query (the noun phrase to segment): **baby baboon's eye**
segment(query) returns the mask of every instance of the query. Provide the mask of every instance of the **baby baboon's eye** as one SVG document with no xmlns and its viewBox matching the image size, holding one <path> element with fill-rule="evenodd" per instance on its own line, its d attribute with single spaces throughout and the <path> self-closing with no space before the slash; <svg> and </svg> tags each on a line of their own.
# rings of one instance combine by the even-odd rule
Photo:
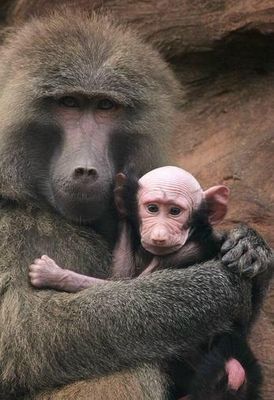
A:
<svg viewBox="0 0 274 400">
<path fill-rule="evenodd" d="M 159 211 L 159 207 L 155 204 L 148 204 L 147 206 L 147 210 L 151 213 L 157 213 Z"/>
<path fill-rule="evenodd" d="M 181 208 L 174 206 L 170 208 L 170 214 L 174 216 L 178 216 L 182 211 Z"/>
</svg>

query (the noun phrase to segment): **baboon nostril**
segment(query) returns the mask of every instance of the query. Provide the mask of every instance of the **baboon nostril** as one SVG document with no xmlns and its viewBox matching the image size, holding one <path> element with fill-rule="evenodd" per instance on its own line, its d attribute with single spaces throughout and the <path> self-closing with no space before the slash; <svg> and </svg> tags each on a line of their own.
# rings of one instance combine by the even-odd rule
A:
<svg viewBox="0 0 274 400">
<path fill-rule="evenodd" d="M 76 168 L 74 172 L 75 176 L 79 176 L 79 177 L 84 175 L 85 173 L 85 169 L 80 167 L 78 168 Z"/>
<path fill-rule="evenodd" d="M 95 168 L 91 168 L 77 167 L 74 171 L 74 176 L 76 179 L 79 178 L 88 178 L 94 181 L 98 178 L 98 173 L 96 169 Z"/>
<path fill-rule="evenodd" d="M 97 169 L 88 169 L 87 172 L 88 176 L 90 176 L 94 178 L 96 178 L 98 175 L 97 171 L 95 170 Z"/>
</svg>

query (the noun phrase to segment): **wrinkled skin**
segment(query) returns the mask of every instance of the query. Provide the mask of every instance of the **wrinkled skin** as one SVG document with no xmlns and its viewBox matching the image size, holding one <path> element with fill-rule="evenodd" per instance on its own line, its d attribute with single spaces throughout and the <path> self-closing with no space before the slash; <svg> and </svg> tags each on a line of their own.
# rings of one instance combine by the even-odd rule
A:
<svg viewBox="0 0 274 400">
<path fill-rule="evenodd" d="M 142 246 L 148 251 L 155 255 L 164 255 L 172 253 L 181 248 L 186 242 L 189 236 L 190 230 L 189 222 L 194 211 L 198 210 L 203 200 L 210 202 L 211 206 L 209 218 L 211 224 L 215 224 L 222 221 L 226 213 L 229 190 L 225 186 L 221 185 L 213 187 L 205 191 L 203 191 L 196 179 L 186 171 L 176 167 L 168 166 L 152 170 L 139 179 L 138 202 L 138 209 L 140 225 L 139 229 L 140 233 Z"/>
</svg>

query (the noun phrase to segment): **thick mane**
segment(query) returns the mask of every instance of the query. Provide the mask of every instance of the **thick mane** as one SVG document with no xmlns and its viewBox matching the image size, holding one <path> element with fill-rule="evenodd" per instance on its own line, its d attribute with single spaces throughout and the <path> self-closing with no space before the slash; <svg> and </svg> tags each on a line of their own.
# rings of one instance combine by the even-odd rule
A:
<svg viewBox="0 0 274 400">
<path fill-rule="evenodd" d="M 175 107 L 178 97 L 178 86 L 172 72 L 168 69 L 166 64 L 152 47 L 142 42 L 137 35 L 113 22 L 110 16 L 100 16 L 83 12 L 62 11 L 53 12 L 41 18 L 33 18 L 15 31 L 8 33 L 1 50 L 0 83 L 1 92 L 0 103 L 1 126 L 0 131 L 0 193 L 6 197 L 29 200 L 33 197 L 32 189 L 34 180 L 41 181 L 40 176 L 36 177 L 36 172 L 39 168 L 39 154 L 36 155 L 38 166 L 28 156 L 28 151 L 35 152 L 35 141 L 43 141 L 42 135 L 47 132 L 61 142 L 62 138 L 62 127 L 58 126 L 51 109 L 52 102 L 64 95 L 80 94 L 89 98 L 96 96 L 110 97 L 126 110 L 127 114 L 123 120 L 123 133 L 152 138 L 160 149 L 166 147 L 173 126 Z M 26 136 L 33 140 L 31 148 L 26 147 Z M 52 155 L 49 148 L 48 154 L 44 155 L 49 162 Z"/>
</svg>

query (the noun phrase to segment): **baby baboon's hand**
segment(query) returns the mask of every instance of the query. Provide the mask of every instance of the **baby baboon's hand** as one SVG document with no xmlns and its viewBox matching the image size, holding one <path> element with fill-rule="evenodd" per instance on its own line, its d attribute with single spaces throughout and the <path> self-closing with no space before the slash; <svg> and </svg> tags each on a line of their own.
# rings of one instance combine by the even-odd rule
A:
<svg viewBox="0 0 274 400">
<path fill-rule="evenodd" d="M 56 264 L 54 260 L 45 255 L 42 256 L 42 257 L 35 260 L 33 264 L 30 265 L 29 270 L 29 274 L 30 280 L 33 286 L 40 288 L 48 287 L 49 288 L 54 288 L 58 289 L 60 287 L 60 283 L 64 275 L 65 271 Z"/>
</svg>

